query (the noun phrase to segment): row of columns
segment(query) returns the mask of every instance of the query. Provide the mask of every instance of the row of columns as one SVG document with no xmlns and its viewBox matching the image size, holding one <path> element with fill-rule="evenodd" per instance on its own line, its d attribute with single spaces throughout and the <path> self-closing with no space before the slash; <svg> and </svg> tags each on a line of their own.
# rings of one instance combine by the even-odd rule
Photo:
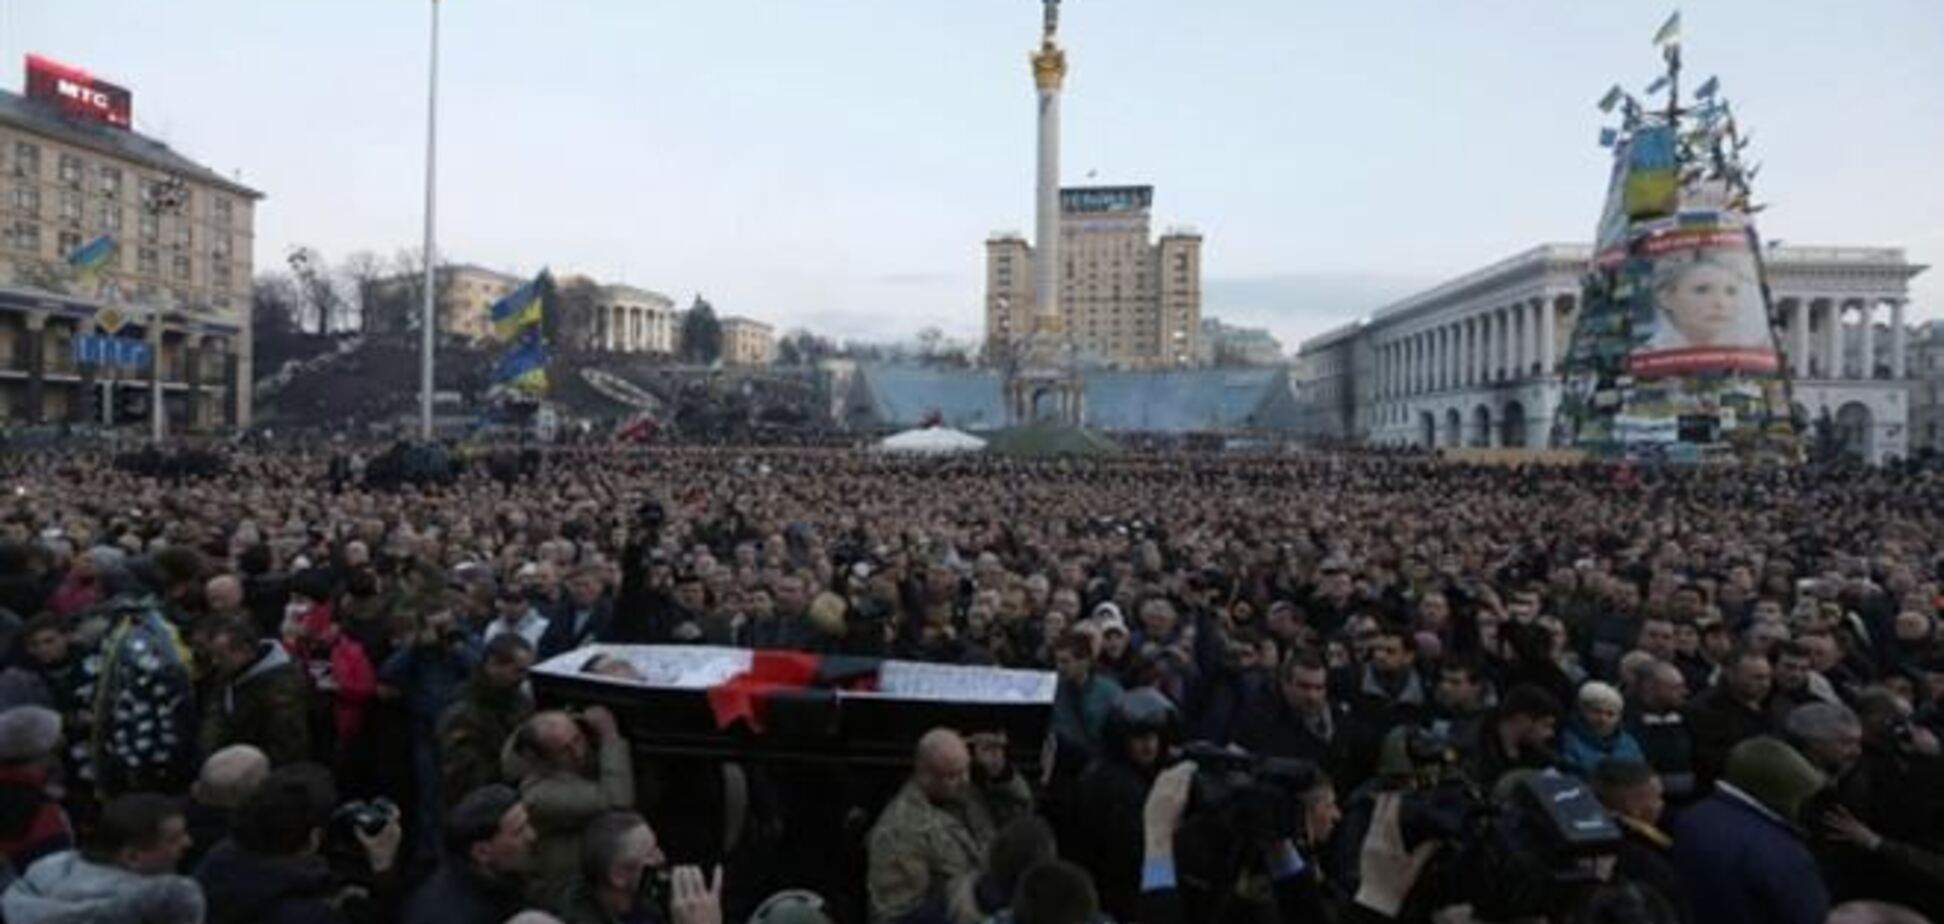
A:
<svg viewBox="0 0 1944 924">
<path fill-rule="evenodd" d="M 673 352 L 676 336 L 674 312 L 642 307 L 618 305 L 606 308 L 602 343 L 605 350 L 618 352 Z"/>
<path fill-rule="evenodd" d="M 1890 379 L 1903 379 L 1906 374 L 1907 333 L 1905 322 L 1906 299 L 1831 296 L 1783 298 L 1778 305 L 1785 324 L 1783 347 L 1790 373 L 1797 378 L 1829 380 L 1880 378 L 1876 357 L 1876 315 L 1880 306 L 1888 305 L 1890 343 L 1888 361 L 1882 368 Z M 1855 362 L 1848 355 L 1847 342 L 1851 334 L 1846 329 L 1843 316 L 1854 309 L 1856 314 L 1855 333 L 1858 348 Z"/>
<path fill-rule="evenodd" d="M 21 331 L 24 336 L 19 354 L 26 373 L 24 419 L 30 425 L 54 422 L 46 414 L 49 385 L 62 389 L 70 386 L 49 382 L 49 373 L 78 372 L 80 379 L 78 393 L 69 395 L 65 419 L 76 424 L 89 424 L 87 396 L 100 384 L 95 368 L 80 365 L 50 349 L 55 333 L 45 312 L 26 311 Z M 157 356 L 146 375 L 135 373 L 125 375 L 122 380 L 134 385 L 160 375 L 164 383 L 186 385 L 189 419 L 170 423 L 196 429 L 217 425 L 236 427 L 239 417 L 237 384 L 240 370 L 237 354 L 231 350 L 217 350 L 223 361 L 219 382 L 221 407 L 215 420 L 205 419 L 198 413 L 209 385 L 204 370 L 206 354 L 201 333 L 185 333 L 180 343 L 180 361 L 176 368 L 166 368 L 163 356 Z M 71 337 L 97 332 L 93 322 L 78 322 L 68 328 Z"/>
<path fill-rule="evenodd" d="M 1557 370 L 1558 316 L 1571 310 L 1572 295 L 1535 297 L 1492 309 L 1481 311 L 1379 342 L 1376 347 L 1376 398 L 1385 399 L 1511 381 L 1533 375 L 1550 376 Z"/>
</svg>

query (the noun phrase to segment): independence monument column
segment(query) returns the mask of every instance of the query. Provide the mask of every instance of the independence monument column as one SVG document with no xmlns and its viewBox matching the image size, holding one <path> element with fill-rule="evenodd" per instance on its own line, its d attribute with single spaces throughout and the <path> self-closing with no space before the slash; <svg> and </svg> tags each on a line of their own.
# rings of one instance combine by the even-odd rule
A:
<svg viewBox="0 0 1944 924">
<path fill-rule="evenodd" d="M 1061 264 L 1059 258 L 1060 230 L 1059 183 L 1059 109 L 1062 84 L 1066 71 L 1065 55 L 1057 43 L 1059 0 L 1043 0 L 1045 15 L 1042 45 L 1030 58 L 1038 97 L 1038 137 L 1034 282 L 1036 295 L 1034 333 L 1036 338 L 1064 333 L 1059 301 Z"/>
<path fill-rule="evenodd" d="M 1013 424 L 1049 421 L 1068 426 L 1079 426 L 1084 418 L 1084 391 L 1072 345 L 1067 337 L 1059 298 L 1064 277 L 1060 249 L 1059 102 L 1067 59 L 1057 42 L 1059 0 L 1042 0 L 1044 11 L 1042 43 L 1030 57 L 1038 102 L 1038 141 L 1033 279 L 1035 290 L 1034 312 L 1025 351 L 1005 382 L 1006 404 Z"/>
</svg>

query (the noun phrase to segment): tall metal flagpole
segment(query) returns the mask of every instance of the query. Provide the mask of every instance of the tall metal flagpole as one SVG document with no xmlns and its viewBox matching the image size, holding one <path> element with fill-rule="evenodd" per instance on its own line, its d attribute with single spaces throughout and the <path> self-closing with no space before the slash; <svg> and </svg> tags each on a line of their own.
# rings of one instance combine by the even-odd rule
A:
<svg viewBox="0 0 1944 924">
<path fill-rule="evenodd" d="M 438 0 L 431 0 L 431 26 L 426 157 L 424 236 L 423 248 L 425 263 L 424 294 L 421 323 L 421 381 L 420 434 L 421 440 L 430 441 L 433 437 L 434 351 L 436 320 L 436 286 L 435 203 L 436 181 L 436 134 L 439 4 Z"/>
</svg>

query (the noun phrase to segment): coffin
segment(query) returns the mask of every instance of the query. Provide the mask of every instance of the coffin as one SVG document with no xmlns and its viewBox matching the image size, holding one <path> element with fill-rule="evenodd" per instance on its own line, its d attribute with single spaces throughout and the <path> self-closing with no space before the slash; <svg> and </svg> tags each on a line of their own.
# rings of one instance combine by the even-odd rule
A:
<svg viewBox="0 0 1944 924">
<path fill-rule="evenodd" d="M 783 655 L 716 646 L 652 645 L 592 645 L 554 657 L 534 668 L 530 681 L 541 708 L 608 707 L 636 751 L 650 755 L 791 760 L 884 766 L 909 764 L 916 741 L 929 729 L 947 727 L 968 731 L 1005 730 L 1014 767 L 1037 768 L 1048 737 L 1057 679 L 1053 672 L 936 664 L 895 660 Z M 798 687 L 772 688 L 757 692 L 756 726 L 744 717 L 723 724 L 723 691 L 748 684 L 752 668 L 780 657 L 815 664 L 818 676 Z M 588 673 L 585 668 L 600 655 L 627 661 L 641 680 Z"/>
</svg>

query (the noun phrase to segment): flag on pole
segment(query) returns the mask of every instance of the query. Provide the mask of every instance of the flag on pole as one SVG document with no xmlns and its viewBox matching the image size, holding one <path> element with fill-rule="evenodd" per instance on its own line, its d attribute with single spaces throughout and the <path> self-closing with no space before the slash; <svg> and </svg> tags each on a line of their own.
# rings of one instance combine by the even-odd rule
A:
<svg viewBox="0 0 1944 924">
<path fill-rule="evenodd" d="M 67 263 L 85 276 L 99 272 L 114 257 L 116 250 L 116 243 L 112 235 L 103 234 L 77 248 L 67 256 Z"/>
<path fill-rule="evenodd" d="M 529 326 L 500 361 L 494 372 L 493 380 L 495 384 L 533 393 L 545 392 L 549 385 L 546 371 L 547 353 L 544 341 L 537 326 Z"/>
<path fill-rule="evenodd" d="M 1713 97 L 1719 89 L 1719 81 L 1718 77 L 1712 76 L 1699 86 L 1695 92 L 1696 97 L 1702 99 L 1709 99 Z"/>
<path fill-rule="evenodd" d="M 539 324 L 542 319 L 542 301 L 537 278 L 522 285 L 493 304 L 489 310 L 496 334 L 501 338 L 513 339 L 524 329 Z"/>
<path fill-rule="evenodd" d="M 1655 34 L 1653 42 L 1657 46 L 1662 46 L 1679 43 L 1681 24 L 1680 11 L 1676 10 Z"/>
<path fill-rule="evenodd" d="M 1598 104 L 1599 110 L 1604 113 L 1610 112 L 1626 97 L 1622 87 L 1616 84 L 1602 97 Z"/>
</svg>

